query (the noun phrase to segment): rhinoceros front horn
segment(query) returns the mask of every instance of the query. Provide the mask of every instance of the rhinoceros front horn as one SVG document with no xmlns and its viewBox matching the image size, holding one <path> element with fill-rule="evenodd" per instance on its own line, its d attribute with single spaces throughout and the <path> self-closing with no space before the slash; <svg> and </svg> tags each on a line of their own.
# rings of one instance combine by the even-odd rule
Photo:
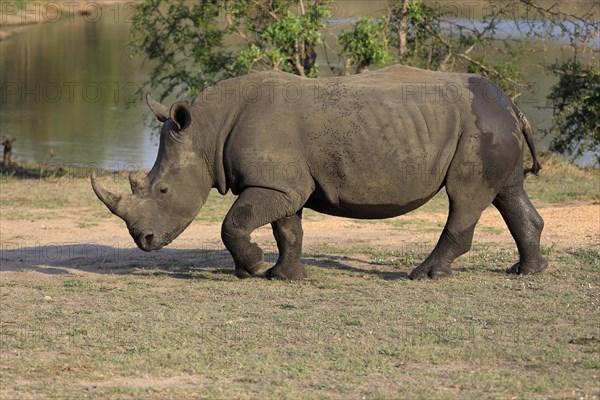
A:
<svg viewBox="0 0 600 400">
<path fill-rule="evenodd" d="M 95 193 L 100 200 L 108 207 L 111 212 L 120 217 L 124 219 L 125 217 L 125 211 L 121 201 L 123 196 L 119 195 L 116 195 L 108 191 L 98 182 L 94 172 L 91 176 L 91 181 L 92 187 Z"/>
<path fill-rule="evenodd" d="M 148 91 L 146 94 L 146 100 L 149 107 L 157 117 L 159 121 L 163 122 L 170 118 L 169 108 L 153 99 Z"/>
</svg>

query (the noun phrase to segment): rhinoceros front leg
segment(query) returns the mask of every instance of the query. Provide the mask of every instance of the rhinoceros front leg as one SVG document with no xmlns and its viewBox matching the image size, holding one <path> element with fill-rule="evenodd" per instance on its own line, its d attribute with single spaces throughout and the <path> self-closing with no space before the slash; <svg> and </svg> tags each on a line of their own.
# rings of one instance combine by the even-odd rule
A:
<svg viewBox="0 0 600 400">
<path fill-rule="evenodd" d="M 225 246 L 232 255 L 235 265 L 235 273 L 238 278 L 248 278 L 260 270 L 263 265 L 263 251 L 257 244 L 251 242 L 251 233 L 259 227 L 280 219 L 297 211 L 286 194 L 273 190 L 253 187 L 246 189 L 242 192 L 229 211 L 222 225 L 221 236 Z"/>
<path fill-rule="evenodd" d="M 276 240 L 279 252 L 279 258 L 275 266 L 268 270 L 266 274 L 267 278 L 272 278 L 288 280 L 295 280 L 305 278 L 307 274 L 305 269 L 300 262 L 302 247 L 303 232 L 301 223 L 302 209 L 295 214 L 280 219 L 272 223 L 273 233 Z"/>
</svg>

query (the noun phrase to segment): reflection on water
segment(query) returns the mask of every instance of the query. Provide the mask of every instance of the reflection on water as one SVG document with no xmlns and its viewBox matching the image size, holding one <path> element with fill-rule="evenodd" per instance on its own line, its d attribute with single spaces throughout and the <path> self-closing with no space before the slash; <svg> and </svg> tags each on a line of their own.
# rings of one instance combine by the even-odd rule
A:
<svg viewBox="0 0 600 400">
<path fill-rule="evenodd" d="M 21 160 L 44 161 L 50 149 L 54 149 L 56 156 L 54 161 L 85 164 L 94 163 L 107 168 L 119 168 L 119 164 L 138 163 L 146 167 L 151 166 L 156 150 L 156 140 L 143 132 L 143 120 L 148 113 L 134 93 L 146 76 L 139 66 L 141 61 L 129 58 L 128 43 L 128 24 L 104 18 L 92 23 L 82 18 L 76 18 L 71 21 L 35 25 L 0 43 L 1 108 L 0 113 L 0 132 L 16 136 L 15 155 Z"/>
<path fill-rule="evenodd" d="M 136 89 L 146 78 L 147 74 L 141 67 L 141 60 L 130 58 L 128 49 L 129 25 L 125 20 L 106 17 L 94 22 L 81 18 L 54 23 L 40 24 L 28 28 L 9 39 L 0 42 L 0 70 L 1 84 L 0 133 L 16 136 L 15 155 L 17 159 L 43 162 L 52 148 L 57 155 L 53 161 L 80 164 L 93 163 L 106 169 L 132 168 L 132 164 L 150 168 L 156 156 L 157 138 L 151 135 L 144 121 L 148 114 L 145 104 L 135 94 Z M 559 48 L 550 53 L 533 55 L 523 64 L 527 80 L 534 83 L 535 92 L 526 94 L 519 99 L 521 107 L 535 127 L 548 126 L 551 115 L 550 109 L 543 109 L 545 98 L 556 78 L 545 76 L 540 65 L 543 57 L 550 61 L 562 57 Z M 342 21 L 357 15 L 379 15 L 385 7 L 386 1 L 354 1 L 352 6 L 332 9 L 333 17 Z M 323 55 L 319 55 L 322 73 L 327 73 Z"/>
</svg>

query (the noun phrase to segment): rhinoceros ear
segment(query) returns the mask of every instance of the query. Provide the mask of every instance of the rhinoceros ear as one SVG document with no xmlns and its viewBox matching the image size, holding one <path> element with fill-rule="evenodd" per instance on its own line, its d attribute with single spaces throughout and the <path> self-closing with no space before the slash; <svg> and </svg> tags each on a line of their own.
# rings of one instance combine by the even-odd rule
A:
<svg viewBox="0 0 600 400">
<path fill-rule="evenodd" d="M 151 110 L 156 116 L 159 121 L 162 122 L 166 121 L 169 117 L 169 111 L 167 107 L 151 98 L 149 91 L 146 95 L 147 104 Z"/>
<path fill-rule="evenodd" d="M 191 114 L 189 108 L 189 103 L 186 101 L 178 101 L 171 106 L 170 111 L 170 117 L 177 126 L 178 130 L 182 130 L 188 127 L 191 122 Z"/>
</svg>

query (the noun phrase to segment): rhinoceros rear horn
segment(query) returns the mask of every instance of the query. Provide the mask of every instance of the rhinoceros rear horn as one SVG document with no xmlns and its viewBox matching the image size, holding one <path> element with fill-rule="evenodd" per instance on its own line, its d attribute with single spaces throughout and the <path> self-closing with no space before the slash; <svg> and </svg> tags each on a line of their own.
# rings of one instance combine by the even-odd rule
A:
<svg viewBox="0 0 600 400">
<path fill-rule="evenodd" d="M 98 182 L 96 178 L 95 173 L 92 173 L 90 178 L 93 189 L 98 198 L 108 207 L 111 212 L 120 217 L 124 219 L 125 215 L 121 202 L 122 196 L 114 194 L 108 191 Z"/>
<path fill-rule="evenodd" d="M 134 195 L 139 195 L 143 191 L 145 184 L 145 180 L 142 178 L 140 173 L 135 173 L 133 172 L 129 174 L 129 180 L 131 189 Z"/>
<path fill-rule="evenodd" d="M 169 119 L 169 108 L 164 105 L 151 98 L 149 91 L 146 95 L 146 100 L 149 107 L 154 114 L 155 114 L 159 121 L 163 122 Z"/>
</svg>

